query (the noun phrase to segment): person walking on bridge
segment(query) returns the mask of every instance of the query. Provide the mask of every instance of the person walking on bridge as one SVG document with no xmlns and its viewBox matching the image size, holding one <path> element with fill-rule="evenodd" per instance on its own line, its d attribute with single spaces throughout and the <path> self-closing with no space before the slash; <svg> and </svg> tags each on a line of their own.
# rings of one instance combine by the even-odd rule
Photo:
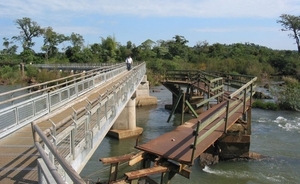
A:
<svg viewBox="0 0 300 184">
<path fill-rule="evenodd" d="M 128 56 L 126 60 L 127 70 L 130 71 L 131 70 L 131 66 L 133 62 L 132 58 L 130 57 L 132 56 Z"/>
</svg>

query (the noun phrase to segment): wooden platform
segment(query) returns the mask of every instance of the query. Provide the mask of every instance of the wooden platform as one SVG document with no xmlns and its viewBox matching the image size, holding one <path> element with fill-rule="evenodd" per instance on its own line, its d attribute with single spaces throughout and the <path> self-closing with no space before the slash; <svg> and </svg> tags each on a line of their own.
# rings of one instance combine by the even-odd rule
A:
<svg viewBox="0 0 300 184">
<path fill-rule="evenodd" d="M 138 145 L 135 147 L 138 149 L 164 158 L 173 160 L 178 162 L 182 164 L 190 164 L 193 162 L 192 158 L 192 151 L 191 146 L 194 142 L 195 136 L 192 134 L 198 121 L 200 121 L 209 117 L 215 113 L 216 109 L 222 108 L 226 108 L 226 102 L 222 102 L 214 106 L 208 110 L 203 112 L 198 118 L 192 119 L 182 125 L 177 127 L 172 131 L 164 134 L 144 144 Z M 195 152 L 194 158 L 197 158 L 201 154 L 220 137 L 224 134 L 224 124 L 214 131 L 199 144 L 197 146 Z M 228 121 L 227 130 L 241 117 L 243 113 L 243 109 L 241 107 L 237 112 L 232 115 Z M 226 117 L 226 114 L 224 113 L 217 118 L 209 125 L 199 133 L 199 136 L 204 134 L 206 132 L 218 122 Z M 248 101 L 247 107 L 248 109 L 250 105 Z"/>
</svg>

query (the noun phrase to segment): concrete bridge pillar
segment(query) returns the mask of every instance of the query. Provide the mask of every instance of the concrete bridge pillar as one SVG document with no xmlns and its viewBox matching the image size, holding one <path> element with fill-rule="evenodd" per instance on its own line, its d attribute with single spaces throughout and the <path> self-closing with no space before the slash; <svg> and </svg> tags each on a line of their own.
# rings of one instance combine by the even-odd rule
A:
<svg viewBox="0 0 300 184">
<path fill-rule="evenodd" d="M 143 128 L 139 127 L 136 126 L 136 106 L 140 106 L 151 105 L 157 104 L 157 98 L 149 95 L 149 81 L 147 81 L 147 77 L 145 74 L 142 80 L 133 96 L 130 98 L 127 104 L 112 127 L 112 129 L 107 134 L 111 136 L 120 139 L 137 136 L 141 134 L 143 132 Z"/>
<path fill-rule="evenodd" d="M 128 102 L 127 104 L 123 110 L 114 124 L 112 128 L 112 129 L 117 130 L 132 130 L 136 128 L 136 108 L 135 103 L 136 99 L 135 97 L 131 97 Z"/>
<path fill-rule="evenodd" d="M 136 126 L 136 99 L 135 94 L 134 96 L 130 98 L 127 104 L 115 122 L 112 128 L 108 133 L 108 135 L 118 139 L 122 139 L 130 137 L 138 136 L 138 135 L 142 134 L 143 130 L 143 128 L 139 127 Z"/>
</svg>

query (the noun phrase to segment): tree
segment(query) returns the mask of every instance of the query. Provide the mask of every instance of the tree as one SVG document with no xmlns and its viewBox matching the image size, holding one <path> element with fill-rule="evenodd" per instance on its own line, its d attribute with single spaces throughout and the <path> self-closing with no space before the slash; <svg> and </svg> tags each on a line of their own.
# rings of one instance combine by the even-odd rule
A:
<svg viewBox="0 0 300 184">
<path fill-rule="evenodd" d="M 154 58 L 156 56 L 155 52 L 152 51 L 153 46 L 155 43 L 155 42 L 149 39 L 148 39 L 142 43 L 141 44 L 139 47 L 140 47 L 140 52 L 141 50 L 140 54 L 142 58 L 143 59 L 147 59 Z"/>
<path fill-rule="evenodd" d="M 102 43 L 101 43 L 103 51 L 103 59 L 107 62 L 115 62 L 116 60 L 118 43 L 116 41 L 115 37 L 108 36 L 105 40 L 105 38 L 101 38 Z"/>
<path fill-rule="evenodd" d="M 84 43 L 84 41 L 83 37 L 79 34 L 72 32 L 71 36 L 70 37 L 70 41 L 74 48 L 75 47 L 81 47 L 79 48 L 83 47 Z"/>
<path fill-rule="evenodd" d="M 68 46 L 65 53 L 70 62 L 74 63 L 76 62 L 80 63 L 85 62 L 82 60 L 82 56 L 80 52 L 82 48 L 84 45 L 84 41 L 83 37 L 79 34 L 72 32 L 72 33 L 69 39 L 72 45 L 73 46 Z"/>
<path fill-rule="evenodd" d="M 43 34 L 43 30 L 36 22 L 31 20 L 30 18 L 24 17 L 24 18 L 15 20 L 15 24 L 16 24 L 18 29 L 20 29 L 20 35 L 18 36 L 14 36 L 11 38 L 22 43 L 23 50 L 31 48 L 34 44 L 33 40 L 31 40 L 35 37 L 38 37 Z"/>
<path fill-rule="evenodd" d="M 172 56 L 173 58 L 177 56 L 178 58 L 178 56 L 182 59 L 186 59 L 187 61 L 188 53 L 188 49 L 189 49 L 186 43 L 188 43 L 188 39 L 187 41 L 183 36 L 176 35 L 172 38 L 175 39 L 167 42 L 169 52 Z"/>
<path fill-rule="evenodd" d="M 2 52 L 4 55 L 14 55 L 16 52 L 18 47 L 16 45 L 12 45 L 12 46 L 10 45 L 14 43 L 11 41 L 9 41 L 9 39 L 4 37 L 3 40 L 3 46 L 5 47 Z"/>
<path fill-rule="evenodd" d="M 296 40 L 297 47 L 299 55 L 300 53 L 300 44 L 299 40 L 300 32 L 300 16 L 296 16 L 287 14 L 283 14 L 280 16 L 280 20 L 277 20 L 277 23 L 279 23 L 284 27 L 280 30 L 285 31 L 292 31 L 292 33 L 288 35 Z"/>
<path fill-rule="evenodd" d="M 45 55 L 46 59 L 47 59 L 52 56 L 56 53 L 58 52 L 57 46 L 63 42 L 68 40 L 69 38 L 62 34 L 59 34 L 54 31 L 53 31 L 52 27 L 46 27 L 44 31 L 44 44 L 42 48 L 43 51 L 45 51 Z"/>
</svg>

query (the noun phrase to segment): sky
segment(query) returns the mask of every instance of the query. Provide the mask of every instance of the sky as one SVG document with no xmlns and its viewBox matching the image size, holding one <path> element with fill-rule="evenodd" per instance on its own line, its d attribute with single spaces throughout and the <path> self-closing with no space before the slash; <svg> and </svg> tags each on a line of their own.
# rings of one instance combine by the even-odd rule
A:
<svg viewBox="0 0 300 184">
<path fill-rule="evenodd" d="M 86 46 L 96 43 L 101 43 L 101 38 L 113 37 L 122 45 L 126 45 L 129 40 L 137 46 L 149 39 L 155 42 L 162 40 L 173 40 L 176 35 L 182 36 L 188 41 L 187 45 L 192 46 L 205 41 L 211 45 L 215 43 L 225 44 L 244 43 L 252 43 L 274 49 L 283 50 L 296 50 L 297 48 L 294 39 L 288 36 L 291 32 L 287 32 L 281 31 L 282 27 L 277 21 L 282 14 L 287 14 L 299 16 L 300 4 L 300 0 L 105 0 L 14 0 L 6 1 L 2 0 L 0 3 L 0 50 L 4 49 L 2 37 L 10 38 L 19 35 L 20 31 L 15 23 L 16 19 L 21 19 L 27 17 L 36 22 L 43 28 L 52 27 L 55 32 L 69 36 L 74 32 L 83 36 Z M 41 52 L 42 38 L 32 40 L 37 43 L 33 49 L 37 52 Z M 71 43 L 64 43 L 61 47 L 69 46 Z M 20 43 L 16 43 L 21 49 Z"/>
</svg>

